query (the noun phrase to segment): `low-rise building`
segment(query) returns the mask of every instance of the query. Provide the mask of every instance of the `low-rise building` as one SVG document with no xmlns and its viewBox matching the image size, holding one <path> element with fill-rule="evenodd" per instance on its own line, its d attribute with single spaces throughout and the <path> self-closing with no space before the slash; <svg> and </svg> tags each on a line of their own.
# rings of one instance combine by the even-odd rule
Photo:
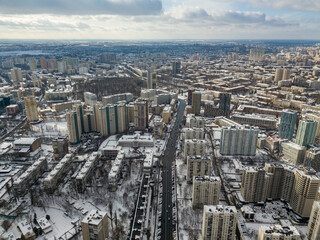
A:
<svg viewBox="0 0 320 240">
<path fill-rule="evenodd" d="M 281 145 L 281 150 L 284 158 L 290 162 L 290 163 L 295 165 L 299 165 L 303 163 L 305 157 L 306 149 L 304 146 L 299 146 L 299 145 L 292 142 L 282 142 Z"/>
<path fill-rule="evenodd" d="M 43 182 L 45 190 L 48 192 L 52 193 L 57 187 L 60 182 L 64 179 L 65 175 L 69 170 L 72 164 L 72 155 L 70 154 L 66 154 L 61 160 L 48 175 L 44 180 Z"/>
<path fill-rule="evenodd" d="M 118 182 L 121 176 L 122 176 L 122 172 L 124 164 L 125 155 L 124 151 L 120 151 L 117 156 L 115 160 L 113 161 L 111 170 L 110 171 L 108 177 L 109 189 L 110 187 L 111 191 L 115 191 L 117 190 Z"/>
</svg>

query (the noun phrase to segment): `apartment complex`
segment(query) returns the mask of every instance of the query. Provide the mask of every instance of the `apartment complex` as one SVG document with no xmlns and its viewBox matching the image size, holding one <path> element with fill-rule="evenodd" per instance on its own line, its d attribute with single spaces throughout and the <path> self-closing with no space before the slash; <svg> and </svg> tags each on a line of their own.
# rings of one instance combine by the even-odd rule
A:
<svg viewBox="0 0 320 240">
<path fill-rule="evenodd" d="M 315 171 L 309 168 L 300 169 L 284 166 L 283 167 L 279 164 L 266 164 L 265 168 L 259 167 L 246 167 L 242 175 L 241 194 L 244 200 L 248 202 L 263 202 L 267 199 L 282 199 L 289 203 L 295 213 L 296 213 L 303 217 L 309 217 L 311 211 L 312 203 L 316 200 L 320 183 L 320 179 L 315 175 Z"/>
<path fill-rule="evenodd" d="M 223 155 L 255 155 L 256 153 L 256 148 L 259 130 L 258 128 L 257 128 L 246 126 L 242 128 L 234 126 L 232 126 L 228 128 L 227 127 L 223 127 L 221 132 L 220 149 L 220 153 Z"/>
<path fill-rule="evenodd" d="M 204 208 L 203 213 L 202 236 L 202 240 L 231 240 L 235 239 L 236 232 L 237 218 L 237 209 L 233 206 L 211 205 L 205 205 Z"/>
<path fill-rule="evenodd" d="M 221 181 L 219 177 L 207 176 L 200 177 L 196 176 L 193 178 L 192 199 L 192 204 L 193 208 L 201 208 L 205 205 L 217 205 L 219 204 L 219 200 L 221 187 Z"/>
<path fill-rule="evenodd" d="M 57 187 L 60 182 L 64 179 L 66 173 L 69 171 L 73 161 L 72 160 L 72 155 L 70 154 L 66 154 L 61 160 L 48 175 L 44 180 L 43 182 L 45 190 L 52 193 Z"/>
<path fill-rule="evenodd" d="M 85 163 L 75 178 L 74 182 L 75 180 L 76 189 L 79 193 L 83 193 L 85 191 L 87 182 L 88 182 L 93 173 L 94 168 L 95 168 L 98 163 L 99 157 L 97 152 L 93 152 L 89 157 L 89 158 Z"/>
<path fill-rule="evenodd" d="M 27 192 L 31 186 L 42 174 L 47 168 L 47 159 L 44 157 L 42 157 L 37 160 L 21 175 L 13 182 L 13 187 L 15 195 L 19 196 Z"/>
</svg>

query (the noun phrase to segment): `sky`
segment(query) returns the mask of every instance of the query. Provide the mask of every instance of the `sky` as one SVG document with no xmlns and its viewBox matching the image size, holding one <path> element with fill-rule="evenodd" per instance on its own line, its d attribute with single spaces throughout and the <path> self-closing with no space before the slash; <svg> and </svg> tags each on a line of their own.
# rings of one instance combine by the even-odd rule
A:
<svg viewBox="0 0 320 240">
<path fill-rule="evenodd" d="M 316 40 L 320 39 L 320 0 L 178 0 L 0 0 L 0 39 L 121 39 L 125 40 L 134 39 L 312 39 Z"/>
</svg>

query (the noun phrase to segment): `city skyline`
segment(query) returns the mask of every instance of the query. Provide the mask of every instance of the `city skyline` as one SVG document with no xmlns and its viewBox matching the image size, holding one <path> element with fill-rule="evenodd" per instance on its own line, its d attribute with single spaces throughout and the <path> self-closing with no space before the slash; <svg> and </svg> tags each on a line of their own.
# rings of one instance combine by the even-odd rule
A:
<svg viewBox="0 0 320 240">
<path fill-rule="evenodd" d="M 13 0 L 0 0 L 0 39 L 128 39 L 226 39 L 320 39 L 319 20 L 320 3 L 315 0 L 310 0 L 306 2 L 296 1 L 265 1 L 261 0 L 221 1 L 212 1 L 204 0 L 200 1 L 158 0 L 116 0 L 94 1 L 83 0 L 75 5 L 73 1 L 53 1 L 47 2 L 36 0 L 29 1 Z"/>
</svg>

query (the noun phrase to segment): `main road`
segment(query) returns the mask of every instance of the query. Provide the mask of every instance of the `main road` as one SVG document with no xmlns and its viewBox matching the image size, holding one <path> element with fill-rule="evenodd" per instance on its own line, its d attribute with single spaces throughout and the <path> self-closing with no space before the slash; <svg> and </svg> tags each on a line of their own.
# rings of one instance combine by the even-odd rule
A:
<svg viewBox="0 0 320 240">
<path fill-rule="evenodd" d="M 176 144 L 178 139 L 180 126 L 186 104 L 185 100 L 179 100 L 180 104 L 177 113 L 173 128 L 172 128 L 162 160 L 163 166 L 162 176 L 163 190 L 162 209 L 161 240 L 168 240 L 173 239 L 173 233 L 172 210 L 172 188 L 173 184 L 172 177 L 172 163 L 174 163 L 176 154 Z"/>
</svg>

